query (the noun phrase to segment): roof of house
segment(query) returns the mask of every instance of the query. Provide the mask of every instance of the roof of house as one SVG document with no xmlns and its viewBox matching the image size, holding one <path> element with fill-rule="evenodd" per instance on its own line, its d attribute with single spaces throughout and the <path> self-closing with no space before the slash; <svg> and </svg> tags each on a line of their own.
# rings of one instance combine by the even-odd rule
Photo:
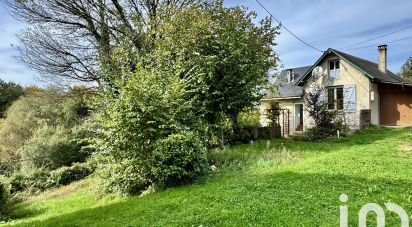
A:
<svg viewBox="0 0 412 227">
<path fill-rule="evenodd" d="M 328 55 L 332 53 L 336 54 L 336 55 L 345 60 L 360 71 L 366 76 L 373 82 L 379 83 L 402 84 L 409 85 L 410 83 L 406 81 L 392 72 L 388 70 L 386 74 L 382 72 L 378 69 L 378 64 L 364 59 L 353 56 L 331 48 L 329 48 L 318 60 L 315 64 L 311 66 L 309 70 L 298 80 L 296 84 L 302 84 L 309 75 L 311 75 L 311 71 Z"/>
<path fill-rule="evenodd" d="M 281 72 L 274 83 L 277 88 L 277 90 L 275 94 L 270 93 L 266 95 L 267 100 L 268 99 L 275 98 L 293 98 L 300 97 L 303 95 L 303 91 L 302 87 L 298 86 L 297 83 L 300 79 L 307 71 L 307 70 L 311 68 L 311 66 L 304 66 L 306 67 L 291 68 L 283 70 Z M 286 72 L 290 71 L 291 69 L 294 75 L 294 82 L 292 82 L 288 83 L 288 77 L 287 79 L 288 73 Z"/>
</svg>

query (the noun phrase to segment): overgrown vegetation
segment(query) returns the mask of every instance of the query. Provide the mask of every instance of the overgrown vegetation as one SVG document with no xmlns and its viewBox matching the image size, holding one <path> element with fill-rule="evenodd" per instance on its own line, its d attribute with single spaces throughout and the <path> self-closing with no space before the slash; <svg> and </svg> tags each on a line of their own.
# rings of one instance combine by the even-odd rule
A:
<svg viewBox="0 0 412 227">
<path fill-rule="evenodd" d="M 258 112 L 251 110 L 262 97 L 261 90 L 268 86 L 269 79 L 268 72 L 275 68 L 278 60 L 273 48 L 279 27 L 273 27 L 269 17 L 255 24 L 257 14 L 242 7 L 225 8 L 223 1 L 157 1 L 148 3 L 144 1 L 108 1 L 86 2 L 49 0 L 45 1 L 31 0 L 27 1 L 5 1 L 13 15 L 30 25 L 20 36 L 21 45 L 21 60 L 45 78 L 61 84 L 76 82 L 96 82 L 97 88 L 93 96 L 83 95 L 87 88 L 60 89 L 55 87 L 45 89 L 36 87 L 22 88 L 13 84 L 7 84 L 10 96 L 3 106 L 8 108 L 1 123 L 0 132 L 0 174 L 6 176 L 13 196 L 36 194 L 49 188 L 62 186 L 83 178 L 95 171 L 98 184 L 103 191 L 128 195 L 139 194 L 148 188 L 164 188 L 188 183 L 208 173 L 210 169 L 207 156 L 208 149 L 223 146 L 232 139 L 233 127 L 240 125 L 257 125 L 259 120 Z"/>
<path fill-rule="evenodd" d="M 55 88 L 48 89 L 25 95 L 10 106 L 6 113 L 6 117 L 3 121 L 0 131 L 1 142 L 0 147 L 1 158 L 0 163 L 0 169 L 2 174 L 8 175 L 15 171 L 29 172 L 39 168 L 43 168 L 51 170 L 77 162 L 82 162 L 90 154 L 84 153 L 81 151 L 82 144 L 78 142 L 75 133 L 75 127 L 80 126 L 87 113 L 82 112 L 86 105 L 81 97 L 75 97 L 72 93 L 59 90 Z"/>
<path fill-rule="evenodd" d="M 7 186 L 2 178 L 0 178 L 0 222 L 5 221 L 6 221 L 6 218 L 9 213 L 9 205 L 10 207 L 9 194 L 8 188 Z"/>
<path fill-rule="evenodd" d="M 93 168 L 84 163 L 93 150 L 85 138 L 89 137 L 88 129 L 83 125 L 89 114 L 87 101 L 93 96 L 88 95 L 88 89 L 83 87 L 76 87 L 66 90 L 55 87 L 50 87 L 45 89 L 36 87 L 28 87 L 23 89 L 24 94 L 10 105 L 1 121 L 0 130 L 0 201 L 0 219 L 4 221 L 10 220 L 8 216 L 11 212 L 9 208 L 14 204 L 23 200 L 28 196 L 40 193 L 46 189 L 58 187 L 83 179 L 93 172 Z"/>
<path fill-rule="evenodd" d="M 375 128 L 365 130 L 344 138 L 315 143 L 311 142 L 277 139 L 269 141 L 262 141 L 216 150 L 209 155 L 209 159 L 216 165 L 216 174 L 200 182 L 155 193 L 141 197 L 115 198 L 96 198 L 95 192 L 89 189 L 93 186 L 93 181 L 87 181 L 45 193 L 17 206 L 13 217 L 18 220 L 14 224 L 18 226 L 55 226 L 61 224 L 83 226 L 91 225 L 114 226 L 200 226 L 219 226 L 223 225 L 236 226 L 260 225 L 267 226 L 339 226 L 339 207 L 343 204 L 338 198 L 343 192 L 349 196 L 347 204 L 349 211 L 349 226 L 358 226 L 358 211 L 367 203 L 376 203 L 382 206 L 389 201 L 397 204 L 404 208 L 409 216 L 412 211 L 410 197 L 412 190 L 412 155 L 410 147 L 411 135 L 408 129 L 397 129 Z M 400 221 L 396 214 L 385 210 L 387 226 L 399 226 Z M 376 226 L 376 218 L 370 218 L 367 226 Z"/>
<path fill-rule="evenodd" d="M 345 135 L 346 128 L 344 125 L 339 112 L 336 110 L 332 110 L 328 108 L 328 103 L 324 100 L 325 96 L 325 92 L 323 87 L 316 86 L 310 90 L 306 91 L 304 97 L 306 103 L 305 107 L 308 112 L 309 116 L 314 120 L 314 126 L 306 131 L 306 137 L 311 141 L 318 141 L 327 139 L 333 137 L 337 136 L 338 130 L 342 136 Z"/>
<path fill-rule="evenodd" d="M 161 9 L 158 13 L 161 22 L 151 32 L 155 38 L 150 39 L 151 48 L 142 53 L 135 50 L 127 43 L 117 46 L 111 57 L 112 61 L 104 65 L 104 72 L 111 82 L 103 92 L 101 102 L 98 106 L 97 124 L 101 126 L 97 134 L 98 153 L 94 156 L 99 162 L 97 166 L 97 175 L 101 177 L 101 183 L 107 191 L 125 194 L 134 194 L 139 193 L 151 185 L 166 187 L 188 182 L 206 173 L 206 164 L 205 148 L 223 144 L 232 132 L 232 126 L 236 125 L 239 113 L 254 106 L 262 96 L 261 91 L 268 83 L 267 71 L 276 66 L 276 56 L 272 49 L 278 28 L 272 28 L 270 19 L 265 19 L 259 26 L 252 22 L 257 16 L 240 7 L 225 8 L 220 0 L 212 3 L 196 4 L 174 11 L 174 17 L 169 17 L 169 9 Z M 167 149 L 176 149 L 171 157 L 167 153 Z"/>
<path fill-rule="evenodd" d="M 4 117 L 5 112 L 10 105 L 21 96 L 23 95 L 23 88 L 19 85 L 12 82 L 6 82 L 2 80 L 0 80 L 0 118 Z"/>
<path fill-rule="evenodd" d="M 66 166 L 50 171 L 46 169 L 42 168 L 36 169 L 28 173 L 17 172 L 12 175 L 8 178 L 8 184 L 10 187 L 10 191 L 12 195 L 19 196 L 34 195 L 39 193 L 47 189 L 52 188 L 63 186 L 71 183 L 85 178 L 90 175 L 93 171 L 92 167 L 85 163 L 75 163 L 70 166 Z"/>
<path fill-rule="evenodd" d="M 239 128 L 240 127 L 260 127 L 260 115 L 261 115 L 258 109 L 252 108 L 253 109 L 246 110 L 240 113 L 239 112 L 237 123 Z"/>
</svg>

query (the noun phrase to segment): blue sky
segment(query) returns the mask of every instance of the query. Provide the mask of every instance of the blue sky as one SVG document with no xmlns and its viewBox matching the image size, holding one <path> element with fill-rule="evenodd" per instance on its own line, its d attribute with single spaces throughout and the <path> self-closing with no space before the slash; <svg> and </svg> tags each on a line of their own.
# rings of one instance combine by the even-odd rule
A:
<svg viewBox="0 0 412 227">
<path fill-rule="evenodd" d="M 391 1 L 383 0 L 281 0 L 260 0 L 263 5 L 286 26 L 300 37 L 320 49 L 325 50 L 330 47 L 338 49 L 359 42 L 412 25 L 412 0 L 395 0 Z M 17 82 L 24 85 L 41 84 L 36 73 L 25 67 L 14 58 L 18 53 L 12 46 L 18 44 L 16 34 L 25 26 L 9 16 L 4 6 L 0 0 L 0 79 Z M 276 51 L 280 56 L 282 65 L 287 68 L 313 64 L 321 54 L 301 43 L 282 29 L 281 34 L 277 39 Z M 352 50 L 341 50 L 350 54 L 376 62 L 377 58 L 377 44 L 412 37 L 412 27 L 395 34 L 353 47 L 373 46 L 365 48 Z M 398 72 L 401 66 L 412 53 L 412 38 L 388 44 L 388 66 L 391 71 Z M 243 5 L 257 12 L 259 19 L 268 15 L 254 0 L 226 0 L 226 5 L 230 6 L 237 5 Z"/>
</svg>

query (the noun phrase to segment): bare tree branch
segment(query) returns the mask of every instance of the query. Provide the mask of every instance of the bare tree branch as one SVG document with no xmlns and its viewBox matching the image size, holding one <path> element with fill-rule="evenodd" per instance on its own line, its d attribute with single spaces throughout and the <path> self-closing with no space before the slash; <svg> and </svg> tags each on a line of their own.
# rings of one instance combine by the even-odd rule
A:
<svg viewBox="0 0 412 227">
<path fill-rule="evenodd" d="M 185 7 L 199 0 L 65 0 L 4 0 L 12 13 L 16 18 L 30 25 L 30 27 L 20 35 L 21 47 L 19 47 L 21 61 L 38 72 L 43 78 L 55 80 L 59 78 L 70 81 L 95 82 L 100 83 L 102 79 L 99 73 L 99 68 L 102 64 L 102 60 L 110 62 L 111 49 L 122 41 L 127 40 L 138 50 L 146 47 L 140 36 L 158 22 L 157 18 L 160 7 Z"/>
</svg>

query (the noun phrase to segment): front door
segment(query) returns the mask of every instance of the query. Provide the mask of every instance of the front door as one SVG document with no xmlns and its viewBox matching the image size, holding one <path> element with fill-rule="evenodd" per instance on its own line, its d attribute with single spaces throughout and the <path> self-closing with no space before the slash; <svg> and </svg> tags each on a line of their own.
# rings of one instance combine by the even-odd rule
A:
<svg viewBox="0 0 412 227">
<path fill-rule="evenodd" d="M 303 104 L 295 104 L 294 117 L 295 132 L 296 131 L 300 132 L 303 131 Z"/>
</svg>

